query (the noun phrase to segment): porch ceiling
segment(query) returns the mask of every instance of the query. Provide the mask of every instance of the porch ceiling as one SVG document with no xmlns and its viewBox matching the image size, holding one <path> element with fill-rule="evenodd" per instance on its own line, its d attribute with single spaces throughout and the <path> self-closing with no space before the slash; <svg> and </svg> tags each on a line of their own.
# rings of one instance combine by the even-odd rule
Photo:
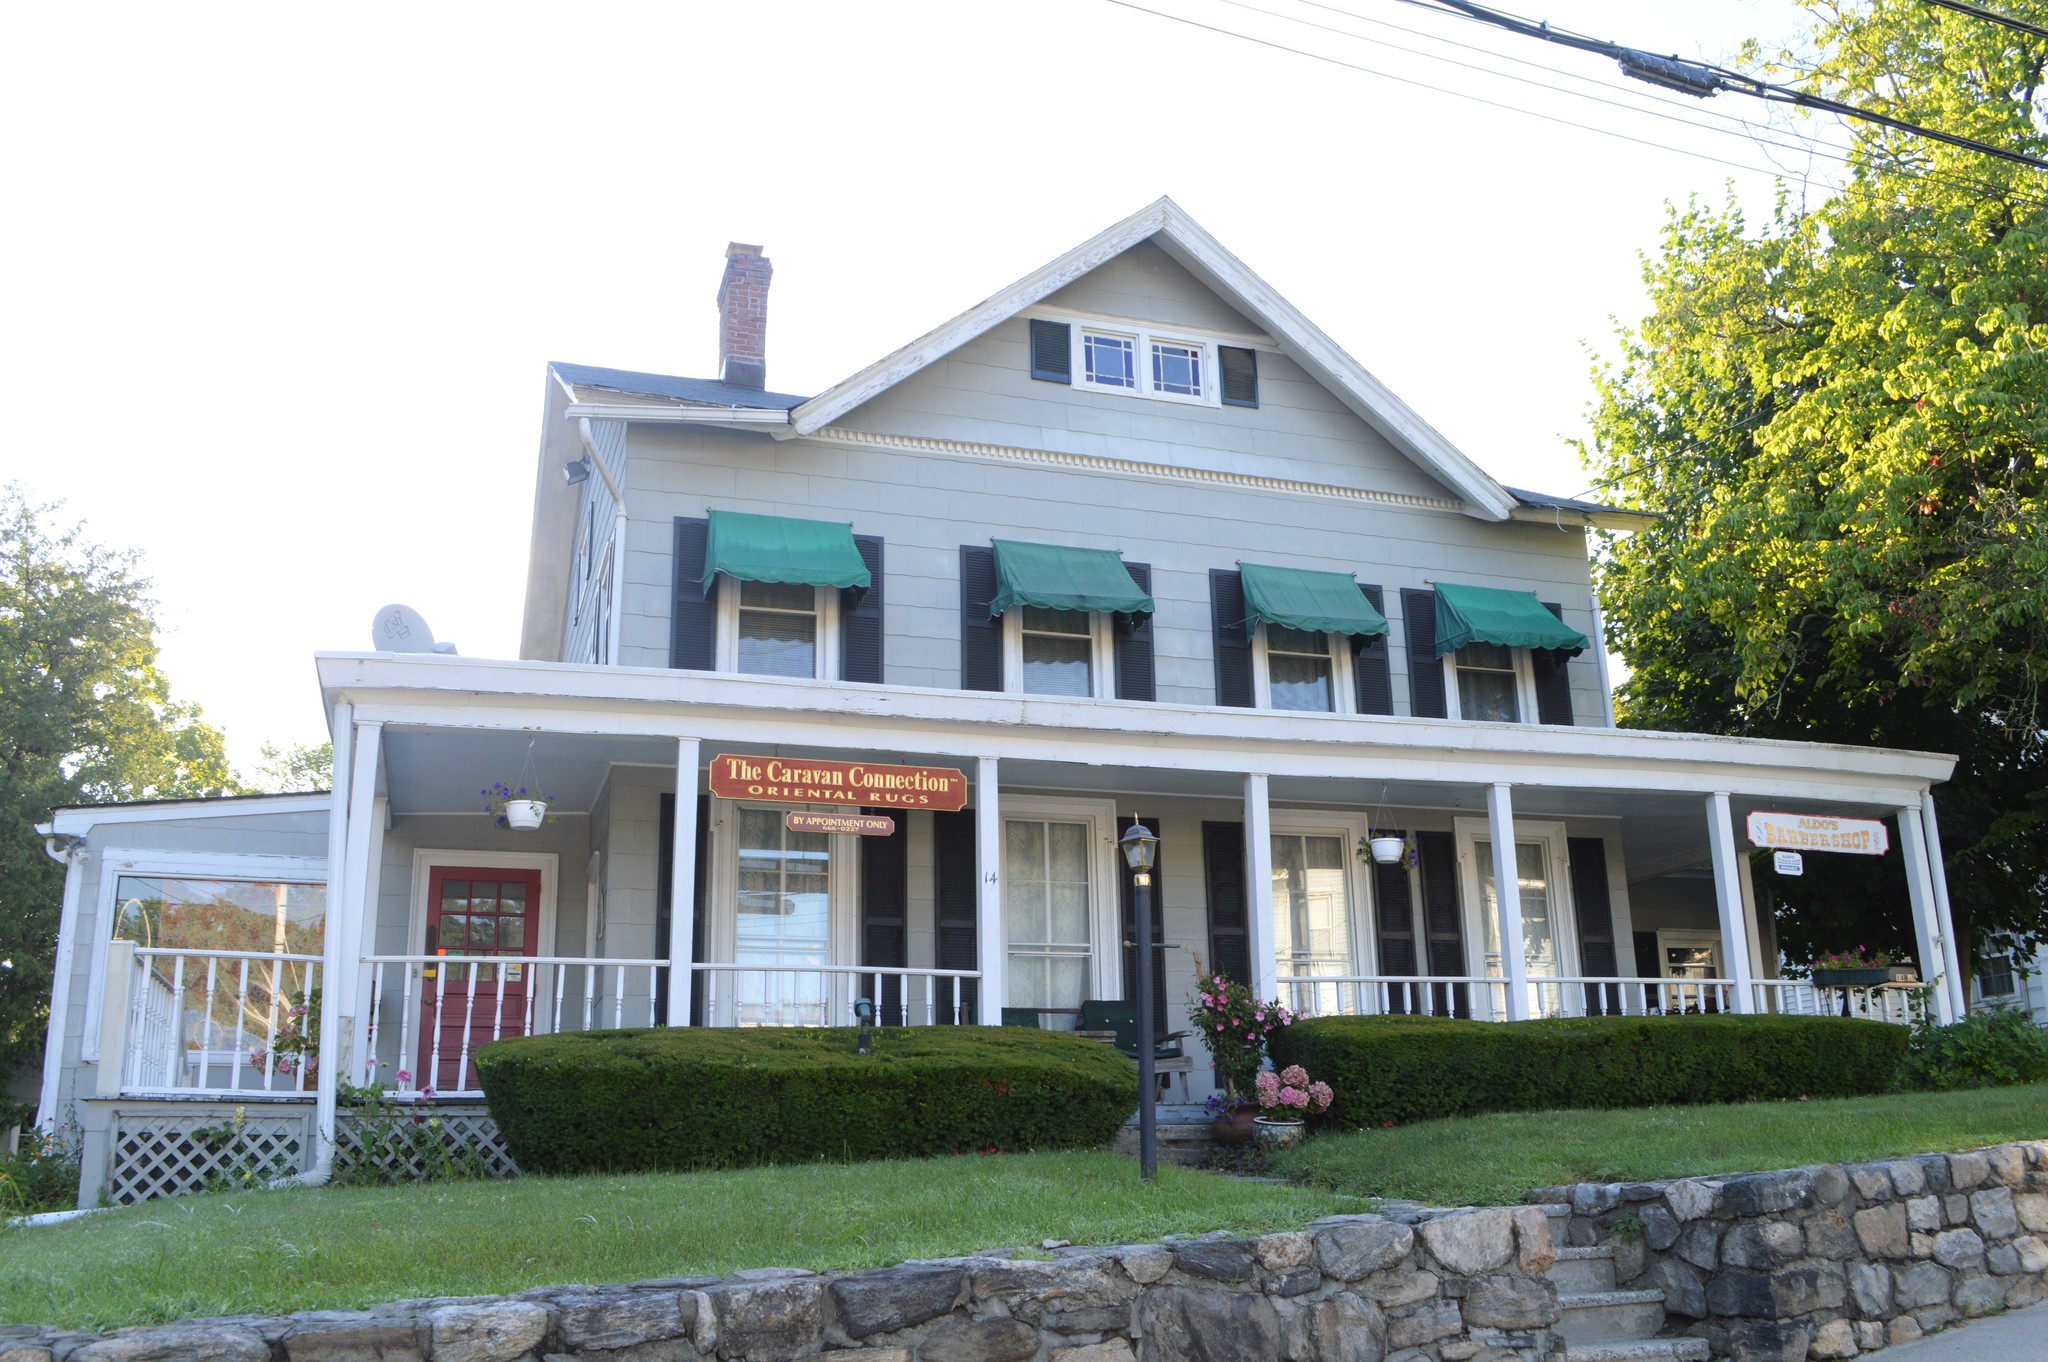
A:
<svg viewBox="0 0 2048 1362">
<path fill-rule="evenodd" d="M 676 755 L 675 741 L 661 738 L 405 728 L 385 730 L 378 793 L 388 795 L 395 814 L 474 813 L 482 808 L 481 790 L 498 780 L 517 786 L 531 751 L 532 777 L 561 813 L 589 813 L 613 765 L 673 767 Z"/>
</svg>

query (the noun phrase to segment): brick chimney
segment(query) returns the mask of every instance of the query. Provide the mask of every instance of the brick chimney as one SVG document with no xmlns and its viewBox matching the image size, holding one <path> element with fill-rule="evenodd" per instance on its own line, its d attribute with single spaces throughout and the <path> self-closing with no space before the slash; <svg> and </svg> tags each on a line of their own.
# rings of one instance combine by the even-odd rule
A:
<svg viewBox="0 0 2048 1362">
<path fill-rule="evenodd" d="M 734 242 L 727 247 L 725 271 L 717 295 L 720 318 L 721 381 L 731 385 L 758 390 L 765 389 L 765 343 L 767 299 L 773 264 L 761 254 L 762 247 Z"/>
</svg>

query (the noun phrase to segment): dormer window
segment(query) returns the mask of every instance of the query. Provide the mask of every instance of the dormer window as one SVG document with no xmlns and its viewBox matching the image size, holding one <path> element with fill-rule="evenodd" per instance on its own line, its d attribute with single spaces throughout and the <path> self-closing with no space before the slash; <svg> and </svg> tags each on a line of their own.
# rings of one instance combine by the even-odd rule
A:
<svg viewBox="0 0 2048 1362">
<path fill-rule="evenodd" d="M 1157 331 L 1143 324 L 1071 322 L 1040 318 L 1030 320 L 1030 372 L 1035 379 L 1133 396 L 1209 406 L 1258 407 L 1257 352 L 1188 333 Z"/>
<path fill-rule="evenodd" d="M 1083 361 L 1082 369 L 1086 382 L 1094 386 L 1136 391 L 1138 385 L 1134 338 L 1083 331 L 1080 342 Z"/>
</svg>

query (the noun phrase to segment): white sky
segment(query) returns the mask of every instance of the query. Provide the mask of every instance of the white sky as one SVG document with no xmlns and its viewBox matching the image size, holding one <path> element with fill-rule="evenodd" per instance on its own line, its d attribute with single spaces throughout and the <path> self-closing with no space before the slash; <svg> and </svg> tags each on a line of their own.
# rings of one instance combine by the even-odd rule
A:
<svg viewBox="0 0 2048 1362">
<path fill-rule="evenodd" d="M 770 3 L 12 6 L 0 18 L 10 69 L 0 95 L 0 164 L 10 191 L 0 292 L 0 352 L 17 397 L 0 446 L 0 474 L 144 556 L 162 603 L 164 662 L 179 697 L 200 701 L 246 770 L 262 741 L 323 737 L 311 653 L 366 647 L 376 607 L 405 600 L 467 655 L 515 656 L 544 368 L 550 359 L 713 377 L 714 293 L 728 239 L 764 243 L 773 263 L 768 384 L 801 394 L 818 391 L 1166 192 L 1492 474 L 1510 484 L 1573 494 L 1589 484 L 1564 439 L 1582 429 L 1592 348 L 1612 352 L 1610 318 L 1642 315 L 1637 253 L 1655 248 L 1665 202 L 1736 186 L 1752 208 L 1769 203 L 1770 177 L 1396 82 L 1395 75 L 1761 169 L 1824 174 L 1829 164 L 1687 125 L 1765 116 L 1754 101 L 1693 100 L 1624 81 L 1609 62 L 1389 0 L 1135 0 L 1378 70 L 1369 75 L 1097 1 Z M 1745 36 L 1779 47 L 1807 27 L 1791 0 L 1513 0 L 1520 13 L 1654 51 L 1731 61 Z M 1393 50 L 1392 42 L 1624 102 L 1620 109 Z M 1382 26 L 1388 23 L 1509 54 L 1549 73 Z M 1273 14 L 1369 35 L 1363 42 Z"/>
</svg>

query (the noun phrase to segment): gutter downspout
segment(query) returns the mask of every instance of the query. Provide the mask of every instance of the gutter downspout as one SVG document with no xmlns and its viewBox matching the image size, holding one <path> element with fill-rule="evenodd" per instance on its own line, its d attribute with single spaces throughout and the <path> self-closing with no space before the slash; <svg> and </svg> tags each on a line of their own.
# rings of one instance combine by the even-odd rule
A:
<svg viewBox="0 0 2048 1362">
<path fill-rule="evenodd" d="M 315 1159 L 312 1169 L 274 1181 L 271 1186 L 320 1186 L 330 1181 L 336 1149 L 336 1106 L 339 1060 L 337 964 L 347 933 L 335 930 L 341 925 L 349 812 L 352 796 L 353 759 L 356 732 L 351 701 L 337 701 L 331 716 L 332 757 L 328 850 L 328 929 L 322 963 L 323 982 L 321 1011 L 322 1063 L 315 1090 Z"/>
<path fill-rule="evenodd" d="M 1596 669 L 1601 688 L 1606 726 L 1611 729 L 1617 727 L 1609 665 L 1607 638 L 1598 590 L 1594 588 L 1590 593 L 1592 622 L 1594 631 Z"/>
<path fill-rule="evenodd" d="M 56 1095 L 62 1069 L 62 1051 L 77 930 L 77 914 L 81 891 L 79 869 L 87 855 L 84 837 L 59 838 L 53 823 L 35 825 L 34 831 L 44 839 L 44 851 L 52 860 L 67 866 L 60 915 L 60 935 L 54 969 L 50 1016 L 44 1043 L 43 1072 L 35 1120 L 37 1129 L 49 1127 L 56 1121 Z"/>
<path fill-rule="evenodd" d="M 622 638 L 625 548 L 628 520 L 625 496 L 609 471 L 598 449 L 590 417 L 578 417 L 578 429 L 585 451 L 614 501 L 615 521 L 612 546 L 610 619 L 607 626 L 606 655 L 608 665 L 621 666 L 619 651 Z"/>
</svg>

